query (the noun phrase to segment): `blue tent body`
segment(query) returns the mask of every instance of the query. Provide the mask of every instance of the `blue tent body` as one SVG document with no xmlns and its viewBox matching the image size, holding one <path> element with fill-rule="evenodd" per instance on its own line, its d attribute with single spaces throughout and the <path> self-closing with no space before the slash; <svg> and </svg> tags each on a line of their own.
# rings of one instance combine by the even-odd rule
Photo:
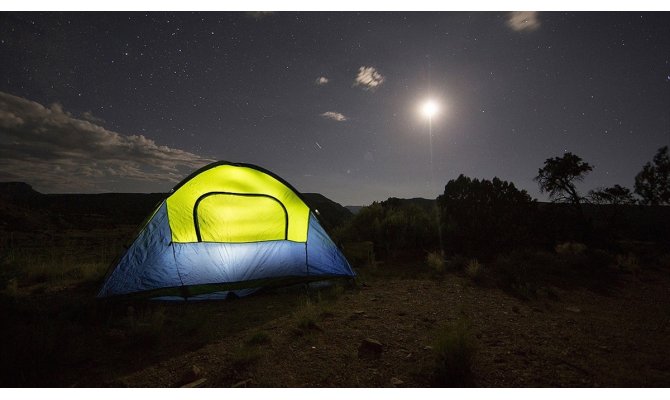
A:
<svg viewBox="0 0 670 400">
<path fill-rule="evenodd" d="M 170 196 L 161 203 L 143 227 L 134 241 L 108 275 L 97 297 L 106 297 L 141 293 L 153 298 L 169 300 L 226 298 L 231 292 L 239 296 L 247 295 L 265 286 L 354 276 L 354 272 L 344 256 L 326 233 L 312 211 L 306 205 L 298 193 L 287 183 L 268 171 L 253 165 L 218 162 L 200 169 L 174 188 Z M 272 237 L 266 225 L 273 225 L 273 211 L 265 212 L 275 201 L 280 204 L 277 221 L 286 223 L 279 230 L 283 238 Z M 179 195 L 180 191 L 193 191 L 197 187 L 197 201 L 186 200 L 186 194 Z M 204 208 L 204 200 L 218 194 L 220 200 L 208 208 Z M 217 238 L 206 240 L 203 226 L 207 227 Z M 250 226 L 243 238 L 235 236 L 235 230 L 243 231 Z M 254 221 L 240 220 L 240 215 L 254 216 Z M 194 224 L 196 235 L 189 239 L 187 230 L 192 229 Z M 270 199 L 267 203 L 254 203 L 255 199 Z M 188 222 L 179 221 L 182 212 Z M 262 184 L 254 184 L 254 178 L 259 178 Z M 272 194 L 273 184 L 278 194 Z M 294 236 L 289 237 L 289 225 Z M 188 181 L 197 182 L 189 186 Z"/>
</svg>

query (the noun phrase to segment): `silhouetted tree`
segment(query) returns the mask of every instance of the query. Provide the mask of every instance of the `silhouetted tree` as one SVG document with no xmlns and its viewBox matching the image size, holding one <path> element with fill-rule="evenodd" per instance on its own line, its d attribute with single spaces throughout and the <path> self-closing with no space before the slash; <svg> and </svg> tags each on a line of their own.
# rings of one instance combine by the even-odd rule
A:
<svg viewBox="0 0 670 400">
<path fill-rule="evenodd" d="M 445 247 L 453 253 L 466 253 L 493 254 L 509 248 L 527 243 L 530 237 L 530 224 L 536 204 L 525 190 L 519 190 L 511 183 L 495 178 L 491 181 L 472 179 L 461 174 L 457 179 L 448 181 L 444 193 L 437 198 L 441 213 Z"/>
<path fill-rule="evenodd" d="M 647 205 L 670 205 L 670 157 L 668 153 L 668 146 L 664 146 L 659 149 L 653 160 L 653 165 L 650 161 L 644 166 L 641 172 L 636 175 L 634 192 L 642 198 L 640 203 Z"/>
<path fill-rule="evenodd" d="M 589 197 L 591 201 L 596 204 L 602 204 L 625 205 L 634 204 L 635 200 L 630 189 L 617 184 L 608 188 L 603 188 L 596 190 L 589 191 Z"/>
<path fill-rule="evenodd" d="M 544 164 L 544 167 L 538 170 L 538 175 L 534 180 L 538 182 L 541 192 L 545 192 L 549 193 L 550 199 L 556 202 L 567 202 L 579 208 L 583 199 L 576 188 L 575 183 L 583 180 L 586 174 L 592 171 L 593 167 L 584 161 L 578 156 L 568 152 L 562 157 L 556 157 L 547 159 Z"/>
</svg>

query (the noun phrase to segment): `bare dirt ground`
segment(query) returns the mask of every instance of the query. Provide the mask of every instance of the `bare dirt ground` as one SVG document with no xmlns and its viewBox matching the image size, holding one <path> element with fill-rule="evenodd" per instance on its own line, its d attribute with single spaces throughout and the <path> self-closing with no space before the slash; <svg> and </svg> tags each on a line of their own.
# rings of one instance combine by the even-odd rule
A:
<svg viewBox="0 0 670 400">
<path fill-rule="evenodd" d="M 166 358 L 155 364 L 105 382 L 79 382 L 86 385 L 145 387 L 173 387 L 199 380 L 199 385 L 207 387 L 424 387 L 433 385 L 434 355 L 433 346 L 437 329 L 464 319 L 469 323 L 476 350 L 472 366 L 472 385 L 480 387 L 667 387 L 670 383 L 670 273 L 666 270 L 646 270 L 635 276 L 625 274 L 607 294 L 581 290 L 556 290 L 557 298 L 523 302 L 495 288 L 480 288 L 461 276 L 447 275 L 442 281 L 427 279 L 371 279 L 364 285 L 340 293 L 332 299 L 308 304 L 296 298 L 283 305 L 287 294 L 270 294 L 226 302 L 212 318 L 227 325 L 227 315 L 243 312 L 252 323 L 240 329 L 228 329 L 225 335 L 196 350 Z M 364 339 L 374 339 L 383 345 L 379 357 L 359 356 L 359 347 Z"/>
</svg>

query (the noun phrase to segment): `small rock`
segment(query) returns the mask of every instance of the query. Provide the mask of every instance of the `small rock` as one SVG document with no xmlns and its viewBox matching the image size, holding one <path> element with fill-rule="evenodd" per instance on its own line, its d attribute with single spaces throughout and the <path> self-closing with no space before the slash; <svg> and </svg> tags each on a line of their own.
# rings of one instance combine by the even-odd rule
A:
<svg viewBox="0 0 670 400">
<path fill-rule="evenodd" d="M 202 377 L 203 373 L 202 374 L 202 369 L 196 365 L 192 365 L 191 368 L 184 373 L 183 380 L 188 382 L 196 380 Z"/>
<path fill-rule="evenodd" d="M 366 338 L 360 343 L 358 350 L 358 354 L 359 358 L 379 358 L 383 350 L 383 345 L 379 341 L 370 338 Z"/>
<path fill-rule="evenodd" d="M 179 386 L 183 386 L 187 384 L 191 384 L 200 381 L 203 376 L 203 372 L 201 368 L 196 365 L 192 365 L 191 367 L 186 370 L 183 374 L 181 379 L 179 382 Z M 201 384 L 202 382 L 198 383 Z"/>
<path fill-rule="evenodd" d="M 361 310 L 355 310 L 354 309 L 353 314 L 357 315 L 361 315 L 365 313 L 365 311 Z"/>
<path fill-rule="evenodd" d="M 566 307 L 566 310 L 572 312 L 576 313 L 580 313 L 582 311 L 579 308 L 575 307 Z"/>
<path fill-rule="evenodd" d="M 180 387 L 185 388 L 195 388 L 200 387 L 208 380 L 205 378 L 201 378 L 197 380 L 183 385 Z"/>
<path fill-rule="evenodd" d="M 426 346 L 422 349 L 427 350 L 433 350 L 433 347 L 431 346 Z"/>
<path fill-rule="evenodd" d="M 395 387 L 396 387 L 400 386 L 404 384 L 404 381 L 401 380 L 395 377 L 392 377 L 390 381 L 391 385 L 392 385 Z"/>
<path fill-rule="evenodd" d="M 231 388 L 247 387 L 247 384 L 251 382 L 252 380 L 250 377 L 249 379 L 243 380 L 238 382 L 231 386 Z"/>
</svg>

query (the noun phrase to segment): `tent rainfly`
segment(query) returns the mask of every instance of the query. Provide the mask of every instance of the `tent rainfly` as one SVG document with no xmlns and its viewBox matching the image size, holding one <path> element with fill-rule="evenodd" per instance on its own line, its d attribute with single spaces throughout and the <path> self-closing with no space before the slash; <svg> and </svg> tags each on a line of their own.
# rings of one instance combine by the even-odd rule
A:
<svg viewBox="0 0 670 400">
<path fill-rule="evenodd" d="M 219 161 L 199 169 L 179 183 L 148 219 L 131 245 L 108 274 L 98 294 L 99 298 L 140 293 L 159 299 L 172 300 L 225 298 L 231 293 L 241 297 L 265 286 L 355 276 L 346 259 L 321 226 L 298 192 L 283 179 L 258 166 Z"/>
</svg>

